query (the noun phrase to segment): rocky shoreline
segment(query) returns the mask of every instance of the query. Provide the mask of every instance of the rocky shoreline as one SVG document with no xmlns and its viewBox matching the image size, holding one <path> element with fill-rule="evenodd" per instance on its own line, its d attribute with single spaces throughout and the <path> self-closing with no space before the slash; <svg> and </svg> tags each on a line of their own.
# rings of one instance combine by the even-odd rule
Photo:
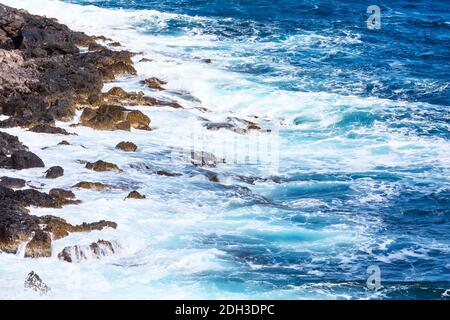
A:
<svg viewBox="0 0 450 320">
<path fill-rule="evenodd" d="M 147 106 L 162 105 L 182 108 L 178 103 L 158 100 L 135 92 L 128 93 L 119 88 L 113 88 L 107 93 L 102 93 L 104 83 L 114 81 L 118 75 L 136 75 L 132 60 L 133 52 L 113 50 L 98 43 L 99 40 L 113 47 L 119 45 L 103 37 L 90 37 L 83 33 L 73 31 L 53 19 L 32 15 L 25 11 L 8 7 L 0 4 L 0 115 L 7 117 L 0 122 L 0 128 L 20 127 L 38 133 L 70 135 L 65 129 L 56 127 L 55 121 L 72 121 L 78 110 L 83 110 L 79 125 L 99 130 L 150 130 L 151 119 L 138 110 L 129 110 L 122 105 L 142 105 Z M 6 177 L 0 178 L 0 252 L 17 254 L 21 246 L 25 245 L 24 256 L 28 258 L 52 257 L 52 242 L 65 237 L 74 232 L 88 232 L 105 228 L 117 228 L 116 222 L 103 220 L 74 225 L 56 216 L 37 216 L 30 214 L 29 207 L 60 208 L 67 205 L 76 205 L 80 203 L 71 190 L 53 189 L 47 194 L 33 188 L 25 189 L 25 180 Z M 46 167 L 44 162 L 18 138 L 0 130 L 0 168 L 15 170 Z M 83 250 L 76 244 L 66 248 L 58 254 L 60 260 L 69 262 L 82 260 L 87 251 L 98 257 L 114 252 L 114 246 L 110 241 L 99 240 Z M 121 171 L 115 164 L 100 160 L 93 163 L 85 162 L 85 168 L 96 171 Z M 81 181 L 72 187 L 103 190 L 109 187 L 98 182 Z M 46 179 L 56 179 L 64 175 L 64 168 L 55 165 L 45 172 Z M 136 151 L 137 146 L 129 142 L 124 142 L 117 147 L 128 152 Z M 158 85 L 158 89 L 164 82 L 152 77 L 146 84 L 150 86 Z M 133 190 L 128 197 L 138 199 L 145 197 Z M 68 141 L 62 140 L 59 145 L 70 145 Z"/>
<path fill-rule="evenodd" d="M 34 133 L 62 136 L 77 136 L 69 129 L 81 126 L 96 130 L 111 131 L 151 130 L 151 120 L 145 113 L 129 107 L 167 107 L 175 109 L 185 109 L 179 102 L 168 100 L 160 100 L 140 92 L 128 92 L 119 87 L 113 87 L 106 92 L 103 91 L 105 84 L 113 82 L 119 77 L 138 75 L 131 58 L 140 54 L 118 49 L 121 44 L 101 36 L 91 36 L 71 30 L 54 19 L 38 16 L 0 4 L 0 168 L 4 170 L 27 170 L 42 167 L 45 179 L 58 179 L 64 176 L 65 171 L 61 163 L 48 167 L 43 159 L 27 146 L 27 142 L 1 130 L 18 127 Z M 113 241 L 99 239 L 88 245 L 73 243 L 59 252 L 53 252 L 52 243 L 73 233 L 81 233 L 119 227 L 116 222 L 104 220 L 72 224 L 61 218 L 51 215 L 37 216 L 30 213 L 30 207 L 61 209 L 65 206 L 81 204 L 71 189 L 54 188 L 47 193 L 21 179 L 4 176 L 0 178 L 0 253 L 21 255 L 26 258 L 41 258 L 56 257 L 63 262 L 80 262 L 88 257 L 100 258 L 115 253 L 120 245 Z M 229 130 L 239 134 L 244 134 L 252 130 L 267 132 L 253 121 L 228 116 L 223 122 L 213 122 L 204 117 L 200 117 L 206 130 Z M 141 201 L 147 197 L 132 188 L 93 181 L 80 180 L 70 188 L 76 190 L 85 189 L 98 192 L 119 189 L 129 194 L 123 199 Z M 181 160 L 195 167 L 213 168 L 226 161 L 204 152 L 196 152 Z M 100 159 L 92 162 L 73 159 L 85 169 L 102 173 L 120 173 L 124 171 L 117 165 Z M 144 87 L 157 92 L 165 90 L 166 82 L 154 76 L 138 82 Z M 123 141 L 110 146 L 125 153 L 136 152 L 139 146 L 130 141 Z M 31 272 L 25 286 L 38 283 L 34 288 L 45 287 L 45 293 L 49 291 L 37 274 Z M 219 183 L 219 178 L 215 172 L 201 168 L 201 174 L 212 183 Z M 159 169 L 155 174 L 167 177 L 176 177 L 182 174 Z M 56 147 L 71 146 L 71 142 L 61 139 Z M 65 128 L 57 127 L 56 122 L 72 122 Z M 144 63 L 152 61 L 144 57 L 139 61 Z M 206 113 L 208 109 L 202 108 L 199 112 Z"/>
</svg>

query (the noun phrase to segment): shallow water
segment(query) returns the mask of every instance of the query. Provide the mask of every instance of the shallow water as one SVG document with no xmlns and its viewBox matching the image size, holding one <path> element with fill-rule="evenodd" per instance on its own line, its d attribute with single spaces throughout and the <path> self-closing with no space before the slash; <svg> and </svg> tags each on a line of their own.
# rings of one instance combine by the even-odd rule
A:
<svg viewBox="0 0 450 320">
<path fill-rule="evenodd" d="M 450 266 L 450 143 L 450 68 L 450 9 L 444 2 L 430 4 L 424 1 L 381 2 L 382 29 L 367 30 L 366 6 L 352 2 L 317 2 L 284 0 L 232 1 L 169 0 L 163 1 L 98 1 L 0 0 L 5 4 L 26 9 L 34 13 L 55 17 L 72 28 L 118 40 L 127 49 L 142 53 L 154 61 L 142 64 L 138 55 L 135 60 L 139 78 L 124 78 L 104 88 L 119 85 L 128 90 L 143 90 L 137 80 L 153 75 L 168 81 L 167 92 L 145 92 L 177 100 L 189 110 L 161 108 L 140 109 L 151 117 L 154 132 L 95 132 L 86 128 L 70 128 L 64 122 L 59 125 L 79 134 L 69 139 L 76 146 L 41 148 L 56 145 L 63 137 L 31 133 L 15 128 L 6 131 L 18 136 L 49 165 L 62 165 L 66 171 L 65 178 L 50 183 L 39 177 L 40 170 L 14 172 L 14 176 L 27 178 L 33 186 L 46 182 L 44 189 L 70 186 L 82 180 L 129 184 L 148 196 L 144 201 L 122 201 L 127 192 L 119 190 L 109 193 L 76 191 L 83 204 L 59 210 L 33 209 L 34 214 L 55 214 L 75 223 L 105 219 L 116 221 L 120 228 L 87 234 L 76 234 L 55 243 L 53 258 L 24 261 L 22 257 L 0 254 L 0 277 L 1 297 L 35 297 L 33 293 L 23 291 L 23 279 L 33 269 L 53 288 L 48 298 L 277 298 L 281 299 L 448 298 Z M 221 183 L 208 182 L 202 171 L 170 156 L 173 148 L 190 146 L 192 131 L 207 139 L 201 148 L 218 154 L 222 141 L 242 141 L 246 137 L 226 131 L 206 132 L 199 118 L 205 116 L 218 122 L 228 116 L 255 116 L 271 129 L 278 142 L 277 167 L 268 167 L 229 162 L 212 170 L 218 173 Z M 56 255 L 64 246 L 95 241 L 101 238 L 120 242 L 119 255 L 75 265 L 58 262 Z M 111 160 L 125 171 L 120 174 L 91 173 L 73 160 Z M 375 293 L 366 287 L 367 268 L 372 265 L 380 266 L 382 288 Z M 131 140 L 141 147 L 136 154 L 123 154 L 113 148 L 121 140 Z M 160 169 L 184 174 L 178 177 L 162 177 L 152 174 Z M 240 176 L 261 177 L 253 185 L 243 182 Z M 206 107 L 211 111 L 203 115 L 194 107 Z M 0 175 L 13 175 L 4 169 Z M 201 59 L 212 59 L 211 65 Z"/>
</svg>

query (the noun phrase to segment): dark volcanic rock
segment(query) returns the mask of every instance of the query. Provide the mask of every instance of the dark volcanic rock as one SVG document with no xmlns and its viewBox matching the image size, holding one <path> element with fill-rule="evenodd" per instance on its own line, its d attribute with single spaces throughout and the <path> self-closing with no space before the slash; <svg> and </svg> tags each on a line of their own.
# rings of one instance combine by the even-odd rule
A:
<svg viewBox="0 0 450 320">
<path fill-rule="evenodd" d="M 54 239 L 59 239 L 65 237 L 71 232 L 88 232 L 94 230 L 100 230 L 106 227 L 116 228 L 117 224 L 110 221 L 102 221 L 91 223 L 84 223 L 80 225 L 72 225 L 68 223 L 63 219 L 52 216 L 47 216 L 39 217 L 28 214 L 27 206 L 32 206 L 58 208 L 62 205 L 60 199 L 50 195 L 32 189 L 15 191 L 4 187 L 0 187 L 0 202 L 1 206 L 0 223 L 0 250 L 7 253 L 16 253 L 21 243 L 29 240 L 41 230 L 52 233 Z M 36 239 L 36 243 L 41 242 L 44 236 Z"/>
<path fill-rule="evenodd" d="M 22 179 L 7 177 L 1 177 L 0 180 L 0 186 L 2 186 L 8 188 L 17 188 L 17 189 L 25 187 L 25 185 L 26 181 Z"/>
<path fill-rule="evenodd" d="M 51 290 L 49 286 L 45 284 L 39 276 L 33 271 L 31 271 L 28 275 L 24 283 L 25 290 L 26 289 L 30 289 L 35 291 L 42 295 L 49 294 L 47 293 Z"/>
<path fill-rule="evenodd" d="M 55 179 L 64 175 L 64 170 L 62 167 L 58 166 L 56 166 L 49 168 L 45 173 L 45 177 L 48 179 Z"/>
<path fill-rule="evenodd" d="M 45 165 L 41 159 L 38 156 L 31 152 L 27 151 L 17 151 L 12 154 L 11 159 L 11 168 L 20 170 L 24 169 L 41 167 L 45 167 Z"/>
<path fill-rule="evenodd" d="M 0 156 L 5 156 L 12 155 L 14 152 L 19 151 L 23 151 L 27 150 L 27 147 L 22 144 L 17 137 L 11 135 L 4 132 L 0 131 Z"/>
<path fill-rule="evenodd" d="M 66 135 L 70 135 L 72 134 L 66 131 L 66 130 L 62 128 L 56 127 L 46 124 L 39 124 L 35 126 L 28 130 L 30 131 L 38 133 L 57 134 Z"/>
<path fill-rule="evenodd" d="M 74 116 L 77 107 L 95 104 L 102 95 L 103 82 L 114 80 L 117 75 L 126 74 L 136 74 L 131 58 L 133 54 L 127 51 L 114 51 L 97 44 L 94 37 L 90 37 L 83 33 L 71 31 L 67 26 L 60 24 L 56 20 L 32 15 L 22 10 L 17 10 L 0 4 L 0 99 L 1 113 L 11 117 L 0 122 L 0 127 L 7 127 L 18 126 L 30 128 L 40 125 L 54 126 L 54 119 L 68 121 Z M 61 130 L 38 127 L 33 129 L 37 132 L 57 133 L 66 134 Z M 87 47 L 96 46 L 95 51 L 82 54 L 78 51 L 80 46 Z"/>
<path fill-rule="evenodd" d="M 22 29 L 25 23 L 25 21 L 21 15 L 17 14 L 15 10 L 11 10 L 4 6 L 0 6 L 0 49 L 10 49 L 19 48 L 22 43 L 23 38 L 22 33 Z"/>
</svg>

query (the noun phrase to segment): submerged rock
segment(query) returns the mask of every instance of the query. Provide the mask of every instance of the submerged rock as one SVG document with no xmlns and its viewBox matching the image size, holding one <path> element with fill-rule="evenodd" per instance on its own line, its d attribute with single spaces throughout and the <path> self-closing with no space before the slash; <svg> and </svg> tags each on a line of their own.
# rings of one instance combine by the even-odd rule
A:
<svg viewBox="0 0 450 320">
<path fill-rule="evenodd" d="M 45 295 L 48 294 L 51 289 L 48 285 L 44 283 L 42 279 L 33 271 L 31 271 L 28 275 L 24 283 L 24 288 L 26 289 L 30 289 L 35 291 L 41 295 Z"/>
<path fill-rule="evenodd" d="M 62 167 L 58 166 L 56 166 L 49 168 L 45 173 L 45 178 L 50 179 L 55 179 L 63 176 L 64 174 L 64 170 Z"/>
<path fill-rule="evenodd" d="M 219 129 L 224 129 L 232 131 L 236 133 L 243 134 L 253 130 L 258 131 L 264 132 L 268 132 L 271 130 L 263 129 L 259 125 L 254 122 L 247 120 L 235 117 L 227 117 L 225 121 L 221 122 L 211 122 L 207 121 L 204 126 L 209 130 L 214 131 L 221 130 Z"/>
<path fill-rule="evenodd" d="M 68 141 L 64 140 L 62 140 L 62 141 L 57 144 L 59 145 L 71 145 Z"/>
<path fill-rule="evenodd" d="M 89 162 L 87 162 L 85 167 L 88 169 L 99 172 L 111 171 L 115 171 L 117 172 L 121 171 L 119 167 L 116 165 L 112 163 L 107 162 L 100 160 L 93 163 Z"/>
<path fill-rule="evenodd" d="M 116 251 L 113 245 L 110 241 L 98 240 L 97 242 L 93 242 L 88 246 L 80 246 L 78 245 L 65 247 L 58 255 L 58 259 L 71 263 L 78 263 L 84 260 L 91 258 L 95 258 L 97 259 L 111 255 L 113 255 Z"/>
<path fill-rule="evenodd" d="M 152 89 L 159 90 L 165 90 L 162 86 L 167 84 L 168 83 L 155 77 L 150 77 L 152 78 L 148 78 L 140 82 L 143 84 Z"/>
<path fill-rule="evenodd" d="M 205 167 L 216 167 L 218 164 L 225 163 L 225 160 L 222 158 L 218 158 L 213 154 L 208 152 L 200 151 L 193 151 L 189 154 L 185 155 L 186 159 L 190 161 L 194 166 Z"/>
<path fill-rule="evenodd" d="M 98 182 L 94 182 L 82 181 L 73 186 L 73 188 L 88 189 L 90 189 L 98 191 L 103 191 L 108 189 L 113 188 L 113 186 L 105 184 Z"/>
<path fill-rule="evenodd" d="M 143 195 L 142 196 L 139 192 L 135 191 L 131 191 L 133 192 L 130 192 L 126 198 L 127 199 L 144 199 L 147 197 Z"/>
<path fill-rule="evenodd" d="M 126 141 L 121 141 L 123 142 L 118 143 L 115 148 L 127 152 L 134 152 L 136 151 L 138 147 L 134 143 Z"/>
</svg>

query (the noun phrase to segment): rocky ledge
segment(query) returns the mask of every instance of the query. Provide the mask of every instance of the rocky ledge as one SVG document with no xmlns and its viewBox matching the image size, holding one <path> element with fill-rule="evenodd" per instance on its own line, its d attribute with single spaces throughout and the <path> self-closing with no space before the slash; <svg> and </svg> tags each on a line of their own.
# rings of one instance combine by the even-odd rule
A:
<svg viewBox="0 0 450 320">
<path fill-rule="evenodd" d="M 98 38 L 74 31 L 52 19 L 33 15 L 21 10 L 14 9 L 0 4 L 0 115 L 6 116 L 0 122 L 0 128 L 20 127 L 36 133 L 71 135 L 65 129 L 55 127 L 55 121 L 72 121 L 77 110 L 84 109 L 84 117 L 80 124 L 97 129 L 107 130 L 124 129 L 149 129 L 150 119 L 140 112 L 126 109 L 122 105 L 128 102 L 150 106 L 169 103 L 146 97 L 141 93 L 128 93 L 118 89 L 113 90 L 108 93 L 102 93 L 103 83 L 115 80 L 118 75 L 135 75 L 136 71 L 131 60 L 133 52 L 112 50 L 97 43 Z M 118 228 L 115 222 L 105 220 L 74 225 L 56 216 L 37 216 L 30 214 L 29 207 L 61 208 L 67 205 L 75 205 L 79 203 L 72 191 L 60 189 L 52 189 L 48 194 L 34 189 L 23 189 L 27 183 L 23 180 L 2 176 L 0 186 L 0 252 L 16 254 L 24 248 L 23 256 L 33 258 L 52 256 L 52 242 L 75 232 L 88 232 L 105 228 Z M 0 131 L 0 168 L 5 169 L 24 170 L 32 168 L 44 168 L 46 163 L 16 137 Z M 47 169 L 45 178 L 54 179 L 64 175 L 64 169 L 58 165 Z M 116 170 L 107 163 L 99 162 L 86 166 L 93 170 Z"/>
</svg>

